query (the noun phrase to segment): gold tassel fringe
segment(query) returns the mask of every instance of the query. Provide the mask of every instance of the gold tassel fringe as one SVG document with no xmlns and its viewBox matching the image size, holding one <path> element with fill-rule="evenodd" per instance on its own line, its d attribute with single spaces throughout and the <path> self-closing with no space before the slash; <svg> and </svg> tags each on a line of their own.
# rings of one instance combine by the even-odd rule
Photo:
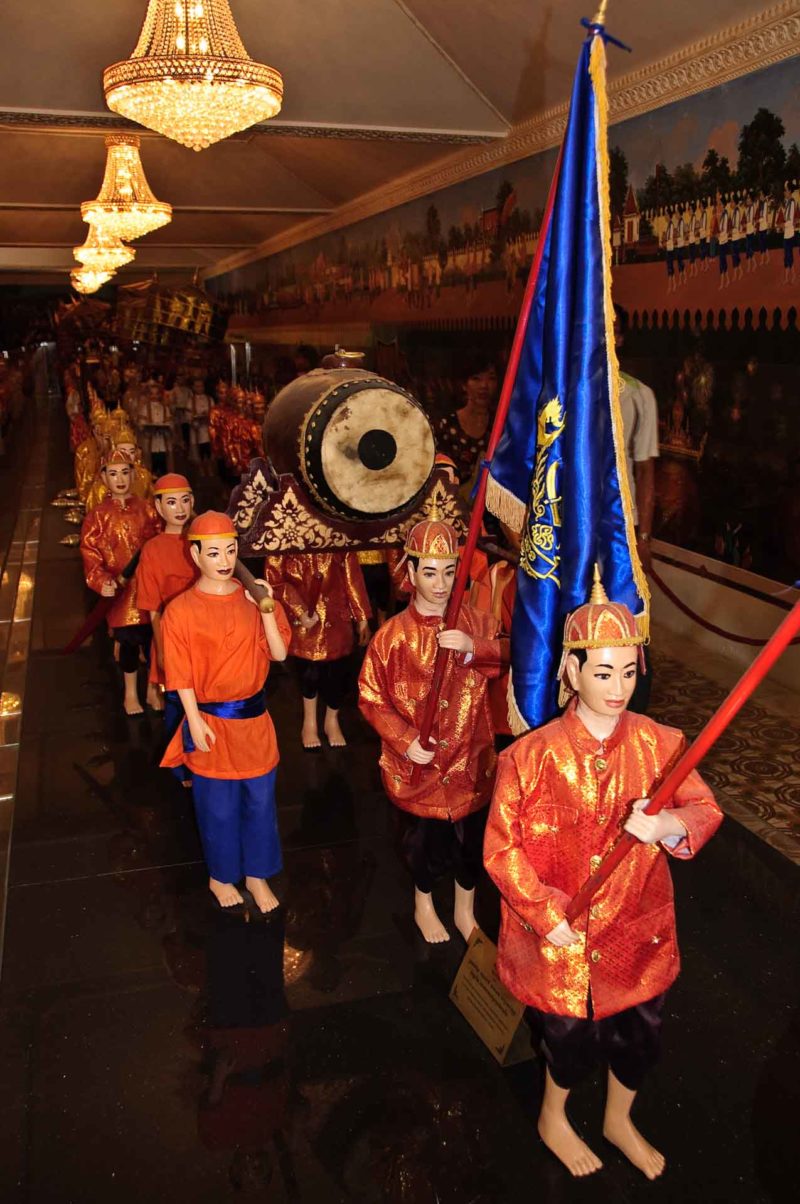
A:
<svg viewBox="0 0 800 1204">
<path fill-rule="evenodd" d="M 521 533 L 524 526 L 526 507 L 513 493 L 489 476 L 487 484 L 486 499 L 486 508 L 503 523 L 517 533 Z"/>
</svg>

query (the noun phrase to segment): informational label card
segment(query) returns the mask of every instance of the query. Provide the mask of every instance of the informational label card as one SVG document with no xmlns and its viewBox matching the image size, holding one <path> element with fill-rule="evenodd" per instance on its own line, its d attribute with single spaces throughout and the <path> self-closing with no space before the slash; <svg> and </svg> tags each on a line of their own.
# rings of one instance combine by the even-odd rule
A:
<svg viewBox="0 0 800 1204">
<path fill-rule="evenodd" d="M 499 980 L 496 970 L 497 946 L 477 927 L 470 938 L 467 950 L 451 989 L 450 998 L 498 1062 L 502 1065 L 510 1065 L 531 1059 L 533 1054 L 527 1025 L 524 1021 L 525 1005 L 514 998 Z"/>
</svg>

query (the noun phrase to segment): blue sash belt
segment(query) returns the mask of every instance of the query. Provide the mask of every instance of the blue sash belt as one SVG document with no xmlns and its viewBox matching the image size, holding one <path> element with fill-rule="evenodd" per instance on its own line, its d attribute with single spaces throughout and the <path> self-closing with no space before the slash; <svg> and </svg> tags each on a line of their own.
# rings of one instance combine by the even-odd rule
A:
<svg viewBox="0 0 800 1204">
<path fill-rule="evenodd" d="M 212 715 L 224 719 L 248 719 L 258 717 L 266 713 L 267 707 L 264 687 L 248 699 L 240 700 L 234 700 L 222 702 L 198 702 L 198 708 L 201 713 Z M 188 720 L 184 719 L 182 726 L 182 736 L 184 751 L 188 753 L 196 750 L 189 728 Z"/>
</svg>

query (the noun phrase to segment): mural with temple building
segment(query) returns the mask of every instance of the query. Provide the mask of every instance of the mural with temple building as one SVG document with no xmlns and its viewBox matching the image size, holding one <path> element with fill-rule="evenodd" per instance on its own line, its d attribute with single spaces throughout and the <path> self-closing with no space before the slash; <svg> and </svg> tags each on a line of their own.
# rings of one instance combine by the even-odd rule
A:
<svg viewBox="0 0 800 1204">
<path fill-rule="evenodd" d="M 628 327 L 621 355 L 623 367 L 653 387 L 659 404 L 660 452 L 655 536 L 788 583 L 800 577 L 800 447 L 798 303 L 800 299 L 800 102 L 795 58 L 611 127 L 610 148 L 614 297 L 625 312 Z M 372 363 L 412 388 L 437 416 L 459 406 L 459 363 L 476 343 L 492 355 L 500 375 L 533 257 L 557 151 L 553 149 L 416 200 L 209 281 L 209 288 L 232 309 L 231 332 L 264 345 L 289 325 L 313 343 L 315 327 L 370 330 Z"/>
</svg>

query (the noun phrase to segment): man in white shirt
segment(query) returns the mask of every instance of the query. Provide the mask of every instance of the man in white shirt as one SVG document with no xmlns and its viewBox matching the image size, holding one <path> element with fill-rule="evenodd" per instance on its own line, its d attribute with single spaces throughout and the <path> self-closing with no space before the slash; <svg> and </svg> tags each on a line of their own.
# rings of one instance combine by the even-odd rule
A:
<svg viewBox="0 0 800 1204">
<path fill-rule="evenodd" d="M 650 543 L 655 502 L 655 460 L 659 455 L 657 403 L 653 392 L 647 385 L 626 373 L 620 372 L 620 405 L 622 414 L 629 485 L 633 502 L 637 536 L 637 547 L 645 571 L 649 571 L 651 564 Z M 627 314 L 620 306 L 615 306 L 615 342 L 619 354 L 624 343 Z"/>
<path fill-rule="evenodd" d="M 658 414 L 656 398 L 652 390 L 640 380 L 620 371 L 620 401 L 628 475 L 637 539 L 637 550 L 645 573 L 649 573 L 652 566 L 651 538 L 655 504 L 655 460 L 659 455 Z M 637 686 L 628 708 L 640 713 L 646 713 L 651 688 L 652 674 L 649 657 L 645 648 L 647 673 L 638 675 Z M 621 306 L 615 305 L 614 335 L 618 356 L 622 350 L 629 315 Z"/>
</svg>

